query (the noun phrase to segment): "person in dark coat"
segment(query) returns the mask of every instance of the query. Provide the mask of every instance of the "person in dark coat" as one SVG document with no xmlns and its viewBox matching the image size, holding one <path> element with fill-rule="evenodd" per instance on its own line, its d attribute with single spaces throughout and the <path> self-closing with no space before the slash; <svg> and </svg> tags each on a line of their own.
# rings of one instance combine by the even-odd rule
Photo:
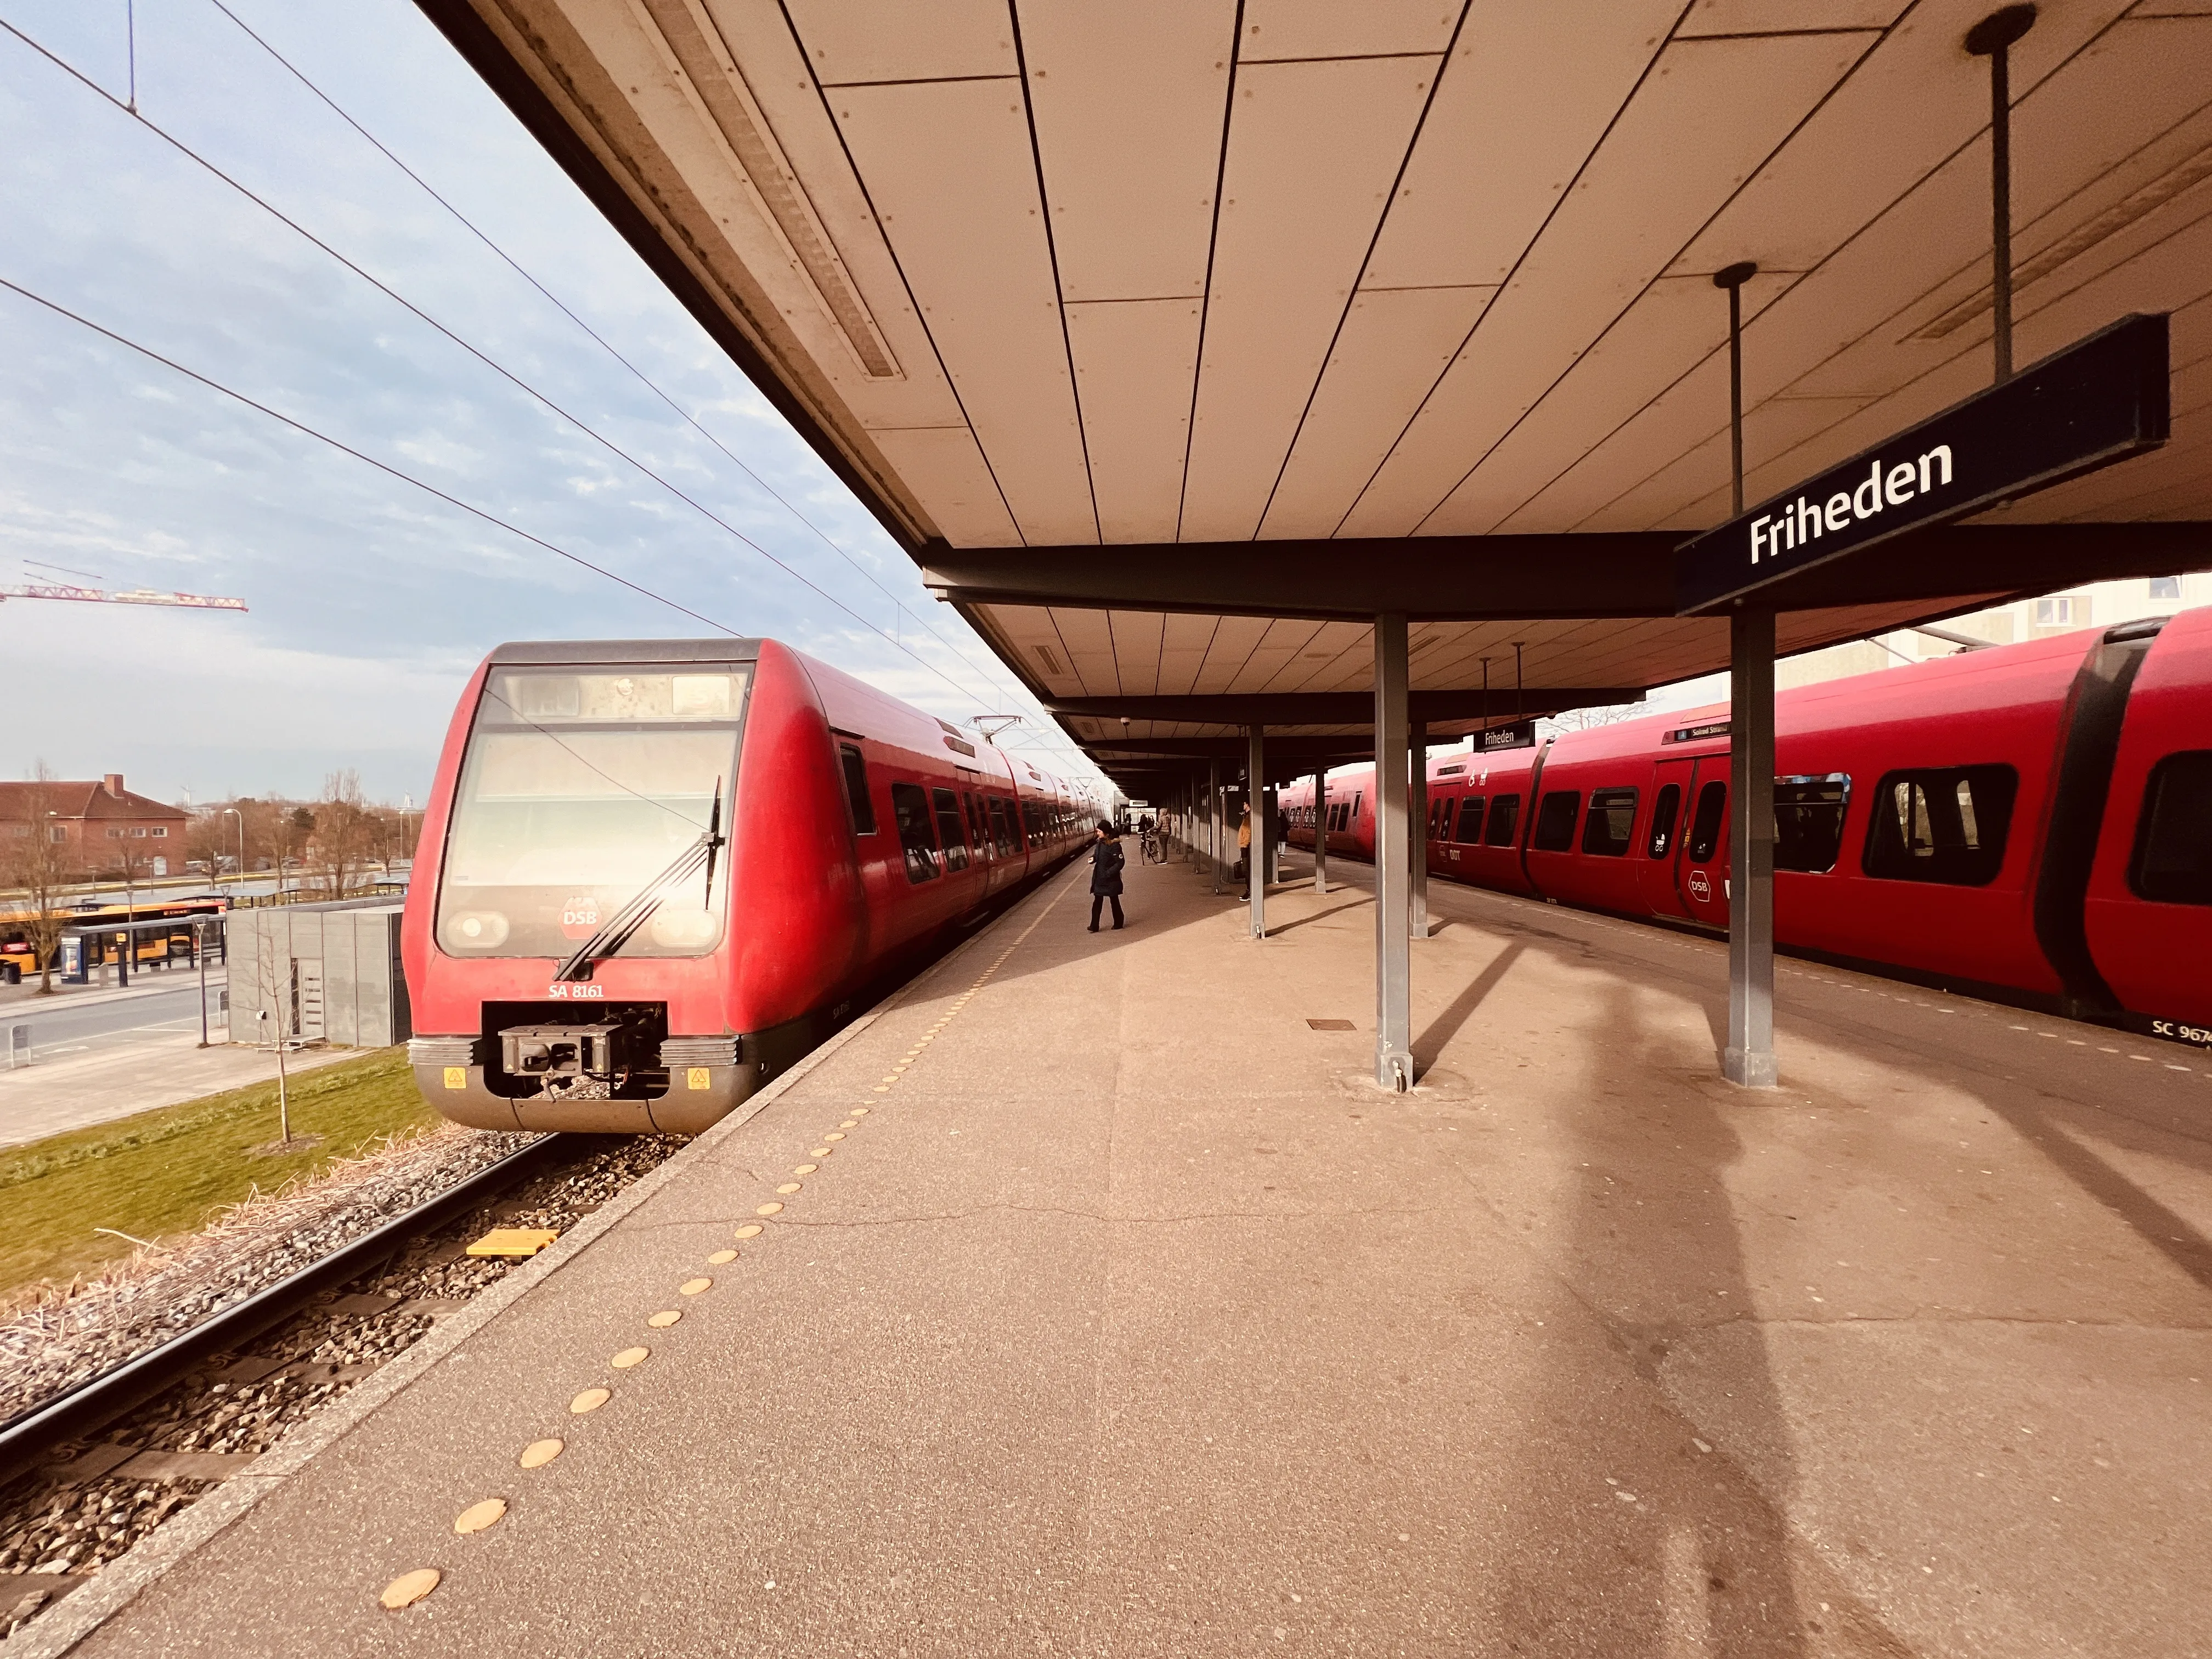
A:
<svg viewBox="0 0 2212 1659">
<path fill-rule="evenodd" d="M 1126 857 L 1113 824 L 1101 822 L 1090 854 L 1091 865 L 1091 890 L 1092 899 L 1089 931 L 1098 932 L 1102 906 L 1110 901 L 1114 920 L 1112 926 L 1116 931 L 1125 927 L 1121 896 L 1123 890 L 1122 873 Z"/>
</svg>

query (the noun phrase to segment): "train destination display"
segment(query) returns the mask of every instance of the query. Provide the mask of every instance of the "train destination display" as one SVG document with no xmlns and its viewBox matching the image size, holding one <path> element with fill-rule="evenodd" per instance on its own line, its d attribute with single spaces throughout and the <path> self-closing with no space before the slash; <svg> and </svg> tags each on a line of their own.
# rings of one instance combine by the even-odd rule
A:
<svg viewBox="0 0 2212 1659">
<path fill-rule="evenodd" d="M 2168 326 L 2165 314 L 2131 315 L 1684 544 L 1676 553 L 1677 612 L 1686 615 L 1723 605 L 1802 570 L 1913 531 L 1953 520 L 2159 447 L 2168 436 Z"/>
</svg>

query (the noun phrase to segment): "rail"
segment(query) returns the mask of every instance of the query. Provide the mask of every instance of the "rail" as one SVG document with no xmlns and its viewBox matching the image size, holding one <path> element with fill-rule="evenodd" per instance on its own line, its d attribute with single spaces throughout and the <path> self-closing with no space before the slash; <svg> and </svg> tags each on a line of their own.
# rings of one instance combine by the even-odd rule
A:
<svg viewBox="0 0 2212 1659">
<path fill-rule="evenodd" d="M 215 1354 L 231 1352 L 304 1306 L 317 1292 L 346 1282 L 395 1251 L 412 1235 L 443 1224 L 495 1193 L 565 1155 L 574 1138 L 550 1134 L 483 1168 L 296 1272 L 260 1290 L 131 1359 L 0 1424 L 0 1487 L 40 1463 L 58 1444 L 88 1436 L 172 1386 L 192 1366 Z"/>
</svg>

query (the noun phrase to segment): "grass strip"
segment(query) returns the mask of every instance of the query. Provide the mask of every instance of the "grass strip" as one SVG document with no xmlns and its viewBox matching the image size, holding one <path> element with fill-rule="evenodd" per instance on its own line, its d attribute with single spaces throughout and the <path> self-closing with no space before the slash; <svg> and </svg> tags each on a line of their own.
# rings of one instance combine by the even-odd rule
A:
<svg viewBox="0 0 2212 1659">
<path fill-rule="evenodd" d="M 289 1089 L 293 1143 L 279 1148 L 276 1082 L 270 1080 L 59 1134 L 0 1152 L 0 1300 L 13 1301 L 18 1290 L 41 1279 L 62 1280 L 96 1270 L 134 1248 L 127 1240 L 93 1231 L 103 1227 L 150 1241 L 199 1230 L 218 1208 L 313 1175 L 388 1136 L 436 1122 L 415 1085 L 404 1048 L 393 1047 L 294 1077 Z"/>
</svg>

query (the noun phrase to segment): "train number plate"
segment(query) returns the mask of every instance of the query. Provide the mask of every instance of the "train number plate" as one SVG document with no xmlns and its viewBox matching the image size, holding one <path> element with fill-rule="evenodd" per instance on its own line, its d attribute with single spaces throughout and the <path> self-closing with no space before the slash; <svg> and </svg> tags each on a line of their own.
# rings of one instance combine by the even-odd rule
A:
<svg viewBox="0 0 2212 1659">
<path fill-rule="evenodd" d="M 605 991 L 603 987 L 595 983 L 573 982 L 562 981 L 550 985 L 547 995 L 549 1000 L 604 1000 Z"/>
</svg>

